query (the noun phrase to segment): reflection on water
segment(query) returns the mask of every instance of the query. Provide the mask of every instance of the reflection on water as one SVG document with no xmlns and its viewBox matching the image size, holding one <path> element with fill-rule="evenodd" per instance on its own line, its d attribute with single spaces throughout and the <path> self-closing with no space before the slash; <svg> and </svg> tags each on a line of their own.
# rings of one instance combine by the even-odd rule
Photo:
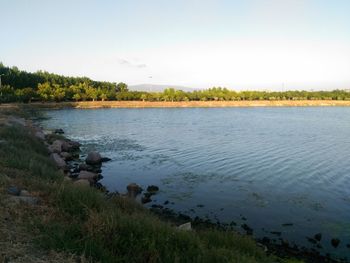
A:
<svg viewBox="0 0 350 263">
<path fill-rule="evenodd" d="M 198 215 L 225 223 L 236 222 L 238 231 L 240 224 L 245 223 L 252 227 L 256 236 L 275 235 L 270 232 L 281 232 L 281 237 L 299 245 L 312 246 L 305 237 L 322 232 L 322 251 L 340 255 L 348 255 L 350 251 L 346 246 L 350 241 L 350 108 L 233 108 L 199 109 L 117 109 L 75 110 L 71 109 L 46 112 L 52 118 L 42 123 L 48 127 L 65 129 L 67 136 L 83 143 L 83 153 L 94 149 L 113 159 L 104 165 L 102 182 L 109 190 L 123 192 L 128 183 L 136 182 L 144 187 L 153 183 L 160 187 L 160 191 L 149 205 L 167 203 L 169 208 L 194 216 Z M 332 237 L 341 238 L 341 244 L 337 249 L 331 248 L 330 241 Z"/>
</svg>

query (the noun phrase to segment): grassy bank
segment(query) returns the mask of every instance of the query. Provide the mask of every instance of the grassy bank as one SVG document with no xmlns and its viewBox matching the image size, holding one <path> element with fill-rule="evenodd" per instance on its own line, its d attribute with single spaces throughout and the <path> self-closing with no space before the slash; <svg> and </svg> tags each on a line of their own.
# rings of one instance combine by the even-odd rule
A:
<svg viewBox="0 0 350 263">
<path fill-rule="evenodd" d="M 124 197 L 116 196 L 107 198 L 105 194 L 93 188 L 75 185 L 71 182 L 64 179 L 63 173 L 57 169 L 53 162 L 48 157 L 46 146 L 32 134 L 30 129 L 17 124 L 7 125 L 3 121 L 0 125 L 0 176 L 1 214 L 6 216 L 0 222 L 0 243 L 4 249 L 1 256 L 12 262 L 72 262 L 78 259 L 82 262 L 215 262 L 296 262 L 276 258 L 272 256 L 267 256 L 261 248 L 251 239 L 233 232 L 213 229 L 207 229 L 199 231 L 180 231 L 169 223 L 162 221 L 134 201 Z M 35 204 L 19 203 L 13 202 L 7 190 L 11 185 L 28 191 L 41 202 Z M 13 241 L 14 236 L 21 239 L 18 243 Z M 16 226 L 11 231 L 10 226 Z M 8 117 L 2 116 L 3 120 Z M 15 256 L 13 251 L 17 251 Z"/>
<path fill-rule="evenodd" d="M 70 102 L 53 102 L 43 103 L 39 102 L 27 104 L 38 108 L 80 108 L 85 109 L 108 108 L 209 108 L 232 107 L 304 107 L 335 106 L 350 106 L 350 101 L 342 100 L 344 101 L 338 100 L 277 100 L 271 101 L 267 100 L 247 101 L 174 101 L 160 102 L 152 101 L 154 102 L 146 101 L 92 101 Z M 17 104 L 2 104 L 8 106 Z"/>
</svg>

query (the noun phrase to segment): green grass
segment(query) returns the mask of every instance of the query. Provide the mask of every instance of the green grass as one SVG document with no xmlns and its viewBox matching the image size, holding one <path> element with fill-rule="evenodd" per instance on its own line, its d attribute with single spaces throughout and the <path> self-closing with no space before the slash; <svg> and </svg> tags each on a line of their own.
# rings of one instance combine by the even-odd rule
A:
<svg viewBox="0 0 350 263">
<path fill-rule="evenodd" d="M 76 186 L 69 182 L 64 182 L 62 173 L 58 171 L 48 156 L 45 146 L 21 127 L 10 127 L 0 126 L 0 138 L 6 142 L 0 144 L 0 187 L 4 189 L 11 182 L 26 188 L 30 191 L 38 193 L 43 202 L 44 209 L 39 209 L 28 213 L 28 230 L 34 234 L 35 240 L 40 247 L 49 250 L 62 251 L 84 256 L 91 261 L 108 262 L 237 262 L 242 263 L 287 262 L 276 258 L 267 256 L 256 244 L 252 239 L 233 232 L 210 229 L 189 232 L 179 231 L 168 223 L 162 221 L 157 217 L 132 200 L 121 197 L 106 198 L 102 193 L 95 189 Z"/>
</svg>

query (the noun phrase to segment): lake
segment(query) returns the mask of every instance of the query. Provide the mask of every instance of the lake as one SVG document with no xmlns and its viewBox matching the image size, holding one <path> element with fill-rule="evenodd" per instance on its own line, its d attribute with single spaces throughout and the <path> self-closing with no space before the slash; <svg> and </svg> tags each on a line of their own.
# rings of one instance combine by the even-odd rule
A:
<svg viewBox="0 0 350 263">
<path fill-rule="evenodd" d="M 277 239 L 282 238 L 301 246 L 314 247 L 322 252 L 340 256 L 350 255 L 350 249 L 345 245 L 350 243 L 350 108 L 346 107 L 264 107 L 260 108 L 186 108 L 132 109 L 102 109 L 88 110 L 70 109 L 45 111 L 50 119 L 42 121 L 42 125 L 47 128 L 63 128 L 66 136 L 83 144 L 83 155 L 92 150 L 98 150 L 104 156 L 111 157 L 112 161 L 103 164 L 103 178 L 100 182 L 111 191 L 126 192 L 126 185 L 134 181 L 145 189 L 148 185 L 157 185 L 161 190 L 147 206 L 169 202 L 166 207 L 191 216 L 196 216 L 226 223 L 234 221 L 237 225 L 236 230 L 241 231 L 240 225 L 245 223 L 254 229 L 254 236 L 261 237 L 266 236 Z M 317 248 L 306 239 L 313 236 L 317 233 L 322 233 L 322 249 Z M 338 238 L 342 241 L 337 249 L 333 248 L 330 243 L 331 238 Z M 270 233 L 281 232 L 281 236 Z"/>
</svg>

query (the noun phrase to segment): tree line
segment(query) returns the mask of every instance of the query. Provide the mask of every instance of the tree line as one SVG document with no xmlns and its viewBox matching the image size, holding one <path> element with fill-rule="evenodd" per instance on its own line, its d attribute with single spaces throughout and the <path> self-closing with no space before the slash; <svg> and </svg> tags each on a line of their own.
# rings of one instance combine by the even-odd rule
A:
<svg viewBox="0 0 350 263">
<path fill-rule="evenodd" d="M 1 80 L 0 95 L 0 103 L 9 102 L 54 101 L 58 102 L 63 101 L 127 100 L 150 101 L 216 101 L 249 100 L 350 100 L 350 92 L 346 90 L 320 91 L 300 91 L 296 90 L 290 91 L 236 91 L 220 87 L 215 87 L 204 90 L 196 90 L 189 92 L 168 88 L 161 92 L 148 92 L 132 91 L 128 90 L 127 84 L 123 83 L 96 81 L 86 77 L 69 77 L 51 73 L 44 71 L 38 71 L 33 73 L 20 70 L 16 67 L 7 67 L 0 63 L 0 76 Z"/>
</svg>

